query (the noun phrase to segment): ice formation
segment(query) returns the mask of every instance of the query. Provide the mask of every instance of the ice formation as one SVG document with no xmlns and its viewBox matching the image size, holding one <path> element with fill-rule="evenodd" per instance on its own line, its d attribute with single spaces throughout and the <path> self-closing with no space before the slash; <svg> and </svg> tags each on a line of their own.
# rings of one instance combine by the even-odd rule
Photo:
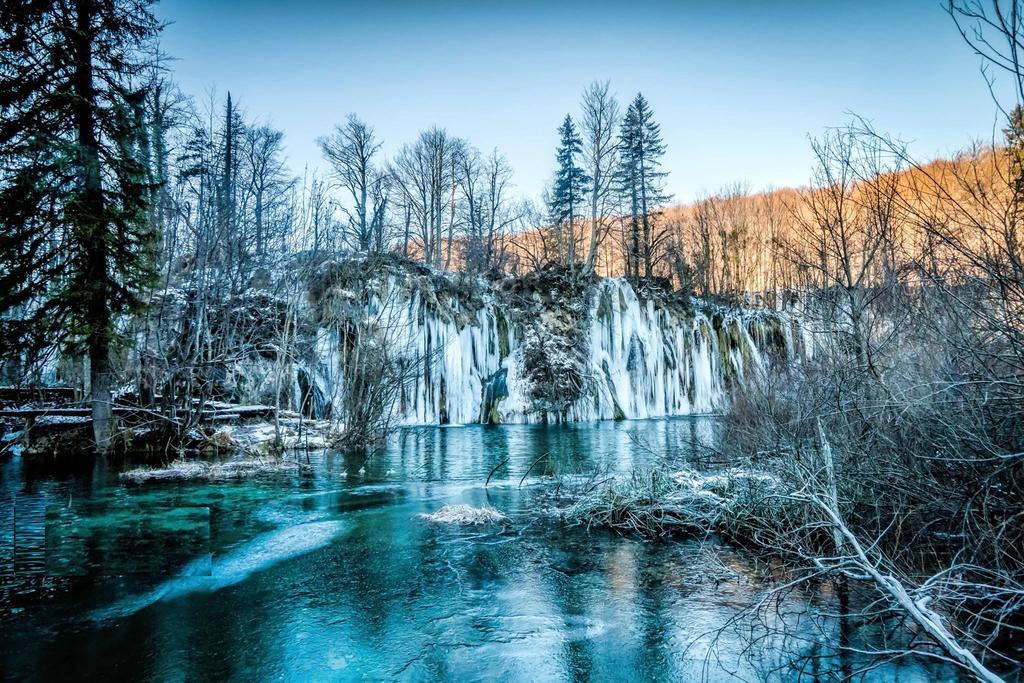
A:
<svg viewBox="0 0 1024 683">
<path fill-rule="evenodd" d="M 386 343 L 422 360 L 415 380 L 408 385 L 395 409 L 404 425 L 581 421 L 662 417 L 713 412 L 723 407 L 732 388 L 763 368 L 769 357 L 791 359 L 800 343 L 800 327 L 785 313 L 718 309 L 708 305 L 698 305 L 695 310 L 681 311 L 640 295 L 626 279 L 600 279 L 591 291 L 585 325 L 586 360 L 583 364 L 584 390 L 566 409 L 554 413 L 533 400 L 523 353 L 524 326 L 515 322 L 502 298 L 493 291 L 486 292 L 476 307 L 453 298 L 440 307 L 437 300 L 392 274 L 369 308 L 382 328 L 388 330 Z M 314 359 L 306 371 L 324 403 L 340 402 L 342 364 L 338 329 L 325 328 L 318 332 Z"/>
</svg>

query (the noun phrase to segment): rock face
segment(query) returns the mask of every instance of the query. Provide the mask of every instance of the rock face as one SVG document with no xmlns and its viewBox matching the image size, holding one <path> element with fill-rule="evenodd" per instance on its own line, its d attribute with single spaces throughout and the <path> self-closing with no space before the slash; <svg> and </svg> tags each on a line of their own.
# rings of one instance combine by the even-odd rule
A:
<svg viewBox="0 0 1024 683">
<path fill-rule="evenodd" d="M 698 301 L 688 302 L 664 290 L 637 289 L 624 279 L 595 279 L 571 286 L 553 276 L 510 280 L 494 285 L 481 280 L 448 280 L 391 270 L 378 273 L 369 295 L 355 296 L 345 281 L 318 285 L 321 296 L 314 304 L 320 311 L 314 354 L 302 371 L 326 406 L 341 400 L 345 329 L 324 312 L 325 301 L 350 309 L 360 300 L 383 334 L 382 343 L 417 361 L 416 373 L 405 383 L 395 410 L 405 425 L 552 422 L 675 416 L 710 412 L 723 407 L 733 387 L 770 362 L 789 362 L 798 351 L 799 328 L 787 314 L 719 309 Z"/>
</svg>

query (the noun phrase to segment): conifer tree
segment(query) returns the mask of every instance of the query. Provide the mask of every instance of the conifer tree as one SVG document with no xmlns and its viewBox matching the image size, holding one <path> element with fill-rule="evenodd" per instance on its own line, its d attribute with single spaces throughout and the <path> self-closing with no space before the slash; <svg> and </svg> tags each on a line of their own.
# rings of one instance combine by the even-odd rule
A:
<svg viewBox="0 0 1024 683">
<path fill-rule="evenodd" d="M 573 269 L 576 263 L 576 223 L 581 214 L 579 210 L 585 199 L 591 180 L 584 170 L 577 164 L 582 152 L 582 142 L 571 116 L 567 115 L 559 129 L 560 143 L 556 154 L 557 168 L 551 194 L 549 207 L 552 222 L 561 237 L 563 256 L 567 265 Z"/>
<path fill-rule="evenodd" d="M 664 179 L 668 174 L 661 170 L 661 158 L 665 151 L 659 125 L 654 121 L 653 112 L 642 94 L 638 94 L 629 106 L 621 126 L 619 144 L 619 166 L 617 177 L 619 190 L 629 223 L 629 234 L 627 240 L 627 274 L 634 277 L 653 275 L 663 237 L 656 225 L 660 207 L 672 198 L 664 190 Z"/>
<path fill-rule="evenodd" d="M 1013 187 L 1015 207 L 1024 204 L 1024 108 L 1017 104 L 1009 113 L 1007 127 L 1003 130 L 1006 142 L 1006 151 L 1008 156 L 1010 177 Z"/>
<path fill-rule="evenodd" d="M 152 189 L 147 165 L 149 145 L 141 112 L 152 65 L 143 53 L 160 29 L 147 0 L 70 0 L 61 3 L 0 0 L 0 108 L 4 112 L 0 126 L 0 291 L 4 358 L 32 363 L 61 345 L 88 358 L 94 436 L 98 450 L 106 450 L 111 437 L 111 353 L 118 341 L 117 317 L 141 308 L 141 292 L 154 280 L 156 237 L 148 220 Z"/>
</svg>

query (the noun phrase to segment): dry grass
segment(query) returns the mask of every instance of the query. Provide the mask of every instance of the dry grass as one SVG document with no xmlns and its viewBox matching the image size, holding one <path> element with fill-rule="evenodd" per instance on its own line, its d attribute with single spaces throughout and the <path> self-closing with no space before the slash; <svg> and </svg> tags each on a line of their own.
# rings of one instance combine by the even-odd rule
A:
<svg viewBox="0 0 1024 683">
<path fill-rule="evenodd" d="M 571 504 L 557 511 L 569 523 L 649 536 L 661 536 L 673 534 L 696 535 L 725 531 L 734 532 L 746 516 L 768 514 L 770 506 L 781 504 L 781 484 L 770 475 L 736 469 L 706 475 L 687 469 L 669 473 L 660 470 L 638 471 L 624 477 L 616 477 L 576 494 L 569 493 Z"/>
<path fill-rule="evenodd" d="M 140 484 L 164 482 L 214 481 L 239 480 L 261 475 L 296 472 L 306 466 L 295 461 L 282 459 L 248 459 L 216 463 L 197 461 L 177 460 L 162 468 L 152 468 L 146 467 L 133 469 L 121 473 L 120 478 L 124 482 L 136 485 Z"/>
<path fill-rule="evenodd" d="M 504 523 L 510 521 L 508 517 L 491 506 L 475 507 L 468 505 L 444 505 L 434 513 L 423 513 L 417 516 L 421 519 L 431 523 L 450 524 L 465 526 L 475 526 L 487 524 Z"/>
</svg>

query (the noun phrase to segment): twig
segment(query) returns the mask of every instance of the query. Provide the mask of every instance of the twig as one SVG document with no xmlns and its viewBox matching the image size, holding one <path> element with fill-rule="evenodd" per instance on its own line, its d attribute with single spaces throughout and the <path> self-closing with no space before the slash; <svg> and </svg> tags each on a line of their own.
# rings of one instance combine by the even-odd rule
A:
<svg viewBox="0 0 1024 683">
<path fill-rule="evenodd" d="M 509 462 L 510 458 L 511 457 L 507 457 L 497 464 L 489 473 L 485 481 L 485 489 L 487 488 L 490 480 L 493 475 L 500 467 Z"/>
<path fill-rule="evenodd" d="M 538 464 L 542 460 L 546 458 L 550 455 L 550 452 L 546 452 L 535 460 L 530 466 L 524 474 L 519 483 L 519 487 L 521 487 L 527 477 L 532 470 L 534 466 Z"/>
</svg>

